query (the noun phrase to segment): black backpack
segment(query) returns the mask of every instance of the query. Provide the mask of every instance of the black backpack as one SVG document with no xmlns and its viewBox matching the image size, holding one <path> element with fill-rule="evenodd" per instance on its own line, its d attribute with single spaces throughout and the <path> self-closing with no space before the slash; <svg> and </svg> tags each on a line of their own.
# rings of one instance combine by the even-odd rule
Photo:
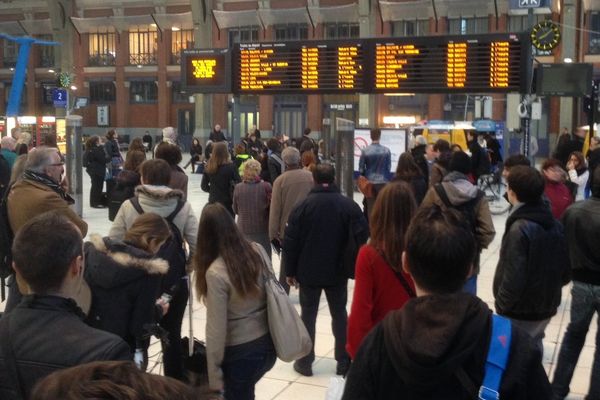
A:
<svg viewBox="0 0 600 400">
<path fill-rule="evenodd" d="M 114 221 L 115 218 L 121 206 L 125 201 L 134 197 L 135 193 L 135 185 L 128 185 L 118 182 L 109 194 L 108 207 L 108 216 L 110 221 Z M 139 212 L 139 210 L 135 209 Z"/>
<path fill-rule="evenodd" d="M 157 252 L 156 256 L 169 262 L 169 270 L 163 279 L 161 287 L 162 292 L 172 295 L 177 291 L 182 283 L 182 278 L 186 276 L 186 263 L 187 259 L 184 244 L 183 236 L 173 221 L 175 217 L 185 204 L 185 201 L 179 199 L 175 209 L 170 215 L 165 218 L 169 225 L 172 235 Z M 132 197 L 130 201 L 136 211 L 140 214 L 144 213 L 137 197 Z"/>
<path fill-rule="evenodd" d="M 461 213 L 465 218 L 468 222 L 471 227 L 473 233 L 476 238 L 477 218 L 476 211 L 476 207 L 484 195 L 484 193 L 479 189 L 476 197 L 466 202 L 459 205 L 453 205 L 450 201 L 446 192 L 442 184 L 439 183 L 434 185 L 434 189 L 446 207 L 455 209 Z M 476 240 L 476 244 L 478 252 L 481 250 L 477 241 Z"/>
</svg>

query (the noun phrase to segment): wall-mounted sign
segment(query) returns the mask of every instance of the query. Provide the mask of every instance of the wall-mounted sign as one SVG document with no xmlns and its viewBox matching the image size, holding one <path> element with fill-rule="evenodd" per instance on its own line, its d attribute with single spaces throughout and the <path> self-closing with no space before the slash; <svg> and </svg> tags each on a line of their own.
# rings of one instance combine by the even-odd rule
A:
<svg viewBox="0 0 600 400">
<path fill-rule="evenodd" d="M 98 106 L 97 107 L 97 125 L 100 126 L 110 126 L 109 107 L 108 105 L 100 105 Z"/>
</svg>

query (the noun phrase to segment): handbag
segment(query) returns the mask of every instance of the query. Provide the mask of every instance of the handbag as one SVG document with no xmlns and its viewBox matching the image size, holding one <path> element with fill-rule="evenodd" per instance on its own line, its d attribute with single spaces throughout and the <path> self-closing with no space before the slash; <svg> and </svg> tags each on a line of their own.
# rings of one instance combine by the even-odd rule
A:
<svg viewBox="0 0 600 400">
<path fill-rule="evenodd" d="M 345 384 L 345 379 L 341 377 L 333 377 L 330 378 L 328 387 L 326 393 L 325 400 L 341 400 L 344 392 Z"/>
<path fill-rule="evenodd" d="M 260 254 L 263 262 L 263 274 L 267 305 L 267 316 L 270 333 L 275 349 L 278 358 L 285 362 L 290 362 L 296 360 L 309 354 L 312 349 L 312 342 L 304 324 L 285 291 L 276 278 L 265 250 L 258 243 L 256 247 Z"/>
<path fill-rule="evenodd" d="M 373 196 L 373 185 L 366 177 L 361 175 L 362 176 L 359 176 L 357 180 L 357 184 L 359 191 L 363 194 L 365 198 L 372 198 Z"/>
</svg>

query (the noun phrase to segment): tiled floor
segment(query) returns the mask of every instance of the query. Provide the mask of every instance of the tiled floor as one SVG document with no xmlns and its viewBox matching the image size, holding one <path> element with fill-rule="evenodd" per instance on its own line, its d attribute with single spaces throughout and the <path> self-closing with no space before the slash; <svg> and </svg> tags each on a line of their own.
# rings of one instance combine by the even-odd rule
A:
<svg viewBox="0 0 600 400">
<path fill-rule="evenodd" d="M 334 341 L 331 332 L 331 319 L 324 295 L 323 295 L 317 322 L 317 335 L 315 343 L 316 360 L 313 366 L 314 377 L 304 377 L 293 371 L 291 364 L 278 361 L 273 369 L 267 373 L 257 386 L 256 393 L 257 400 L 297 400 L 324 399 L 330 378 L 335 376 L 335 361 L 333 357 Z M 547 371 L 552 376 L 562 338 L 569 320 L 570 285 L 564 288 L 563 302 L 546 330 L 544 364 Z M 489 248 L 483 252 L 481 272 L 479 279 L 479 296 L 493 308 L 492 282 L 499 251 L 506 215 L 493 217 L 497 234 L 495 239 Z M 583 399 L 589 385 L 590 369 L 594 352 L 594 340 L 597 328 L 596 318 L 594 318 L 571 385 L 572 393 L 568 399 Z M 88 204 L 89 178 L 84 173 L 84 218 L 89 223 L 89 233 L 107 234 L 111 223 L 107 220 L 107 210 L 91 209 Z M 201 175 L 189 174 L 189 200 L 192 204 L 194 212 L 199 216 L 203 207 L 207 200 L 207 194 L 201 191 L 200 186 Z M 193 321 L 194 335 L 200 339 L 204 338 L 204 329 L 206 318 L 205 307 L 195 300 L 193 310 Z M 156 342 L 150 349 L 151 361 L 150 368 L 155 372 L 160 372 L 160 348 Z M 292 290 L 291 298 L 299 311 L 298 291 Z M 189 325 L 187 313 L 183 325 L 183 332 L 187 335 Z M 349 285 L 349 309 L 352 296 L 353 280 Z M 274 268 L 279 268 L 279 262 L 275 257 Z M 354 200 L 360 201 L 358 193 Z"/>
</svg>

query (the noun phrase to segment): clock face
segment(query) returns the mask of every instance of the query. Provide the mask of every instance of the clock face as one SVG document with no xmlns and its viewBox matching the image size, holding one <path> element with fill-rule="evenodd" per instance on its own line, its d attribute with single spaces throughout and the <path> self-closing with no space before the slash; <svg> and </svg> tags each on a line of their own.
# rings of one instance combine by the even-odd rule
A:
<svg viewBox="0 0 600 400">
<path fill-rule="evenodd" d="M 531 32 L 531 37 L 532 43 L 537 49 L 546 51 L 554 49 L 559 44 L 561 35 L 559 28 L 555 23 L 550 20 L 544 20 L 534 26 Z"/>
</svg>

